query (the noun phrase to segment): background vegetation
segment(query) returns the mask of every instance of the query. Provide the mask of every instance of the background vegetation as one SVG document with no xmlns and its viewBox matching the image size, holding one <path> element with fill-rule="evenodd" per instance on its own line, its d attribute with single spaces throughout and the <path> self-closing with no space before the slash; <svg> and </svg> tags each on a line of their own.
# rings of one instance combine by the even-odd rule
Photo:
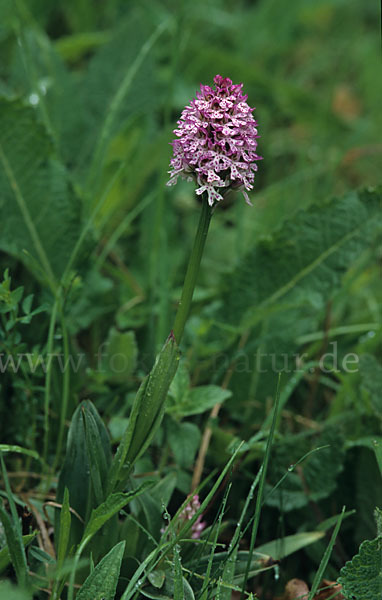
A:
<svg viewBox="0 0 382 600">
<path fill-rule="evenodd" d="M 116 572 L 108 592 L 97 582 L 81 598 L 96 599 L 121 597 L 141 564 L 153 576 L 123 597 L 214 597 L 218 577 L 241 589 L 244 559 L 236 561 L 236 579 L 226 560 L 203 563 L 213 547 L 217 554 L 231 539 L 239 522 L 241 553 L 250 549 L 251 528 L 245 528 L 257 508 L 244 505 L 265 455 L 269 460 L 255 547 L 282 563 L 249 579 L 246 589 L 267 600 L 282 595 L 290 578 L 299 578 L 311 585 L 344 504 L 347 512 L 323 576 L 332 582 L 366 539 L 377 561 L 381 543 L 373 512 L 382 499 L 381 302 L 380 130 L 381 126 L 377 4 L 356 0 L 296 0 L 292 2 L 209 0 L 178 1 L 0 0 L 0 271 L 1 447 L 4 456 L 0 540 L 0 565 L 4 577 L 35 583 L 35 598 L 65 597 L 73 549 L 82 538 L 91 510 L 105 500 L 105 484 L 111 457 L 126 427 L 135 393 L 171 329 L 200 208 L 190 183 L 165 188 L 173 128 L 201 82 L 210 83 L 217 72 L 242 83 L 259 122 L 261 161 L 249 209 L 240 195 L 229 198 L 214 213 L 193 306 L 182 345 L 182 358 L 168 397 L 166 414 L 149 450 L 138 459 L 128 489 L 132 499 L 123 516 L 113 517 L 85 551 L 76 579 L 81 584 L 97 562 L 112 550 L 102 573 Z M 196 459 L 205 426 L 213 428 L 203 472 L 204 544 L 174 542 L 161 566 L 145 562 L 160 540 L 166 514 L 174 515 L 190 492 Z M 375 563 L 363 584 L 343 573 L 346 598 L 377 598 L 380 582 Z M 58 528 L 70 518 L 65 486 L 69 489 L 70 504 L 81 517 L 71 514 L 71 538 L 58 554 Z M 279 410 L 272 451 L 267 446 L 280 373 Z M 293 548 L 287 536 L 312 533 Z M 215 403 L 223 403 L 217 419 L 207 420 Z M 228 470 L 224 470 L 241 439 L 245 441 Z M 171 581 L 182 582 L 182 591 L 171 589 Z M 217 591 L 228 598 L 232 590 L 224 586 Z M 73 432 L 65 452 L 69 423 Z M 150 490 L 138 487 L 149 480 Z"/>
</svg>

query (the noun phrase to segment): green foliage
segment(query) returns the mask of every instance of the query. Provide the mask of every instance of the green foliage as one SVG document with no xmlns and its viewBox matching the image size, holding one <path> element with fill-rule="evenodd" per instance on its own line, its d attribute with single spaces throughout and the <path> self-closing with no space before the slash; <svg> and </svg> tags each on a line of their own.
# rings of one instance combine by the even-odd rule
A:
<svg viewBox="0 0 382 600">
<path fill-rule="evenodd" d="M 166 341 L 156 360 L 153 369 L 141 385 L 137 393 L 132 410 L 128 426 L 114 458 L 108 480 L 108 491 L 113 491 L 125 481 L 134 463 L 148 446 L 155 434 L 163 418 L 165 403 L 169 387 L 178 367 L 179 351 L 175 338 L 171 335 Z"/>
<path fill-rule="evenodd" d="M 120 542 L 111 549 L 97 565 L 85 581 L 76 597 L 79 600 L 113 600 L 115 595 L 125 544 L 125 542 Z"/>
<path fill-rule="evenodd" d="M 271 239 L 260 241 L 253 251 L 242 262 L 232 277 L 225 282 L 227 293 L 224 304 L 224 319 L 234 323 L 241 323 L 243 328 L 247 328 L 257 320 L 257 315 L 247 315 L 246 311 L 254 306 L 258 310 L 280 301 L 299 307 L 307 304 L 316 310 L 321 308 L 330 295 L 340 284 L 341 276 L 381 230 L 381 190 L 371 189 L 360 194 L 352 193 L 342 198 L 318 206 L 314 205 L 285 222 L 281 230 L 275 232 Z"/>
<path fill-rule="evenodd" d="M 213 408 L 214 404 L 220 404 L 232 396 L 231 391 L 214 385 L 210 385 L 198 386 L 190 388 L 190 378 L 186 366 L 182 362 L 169 389 L 170 402 L 168 403 L 167 412 L 174 414 L 177 417 L 183 417 L 195 415 L 202 413 Z"/>
<path fill-rule="evenodd" d="M 71 422 L 68 435 L 66 457 L 60 475 L 57 491 L 57 502 L 63 502 L 65 489 L 69 491 L 70 505 L 78 514 L 72 521 L 69 547 L 80 542 L 84 527 L 89 519 L 91 510 L 103 502 L 106 497 L 106 482 L 111 460 L 110 444 L 107 431 L 95 408 L 90 401 L 85 401 L 76 409 Z M 60 526 L 58 516 L 56 522 L 56 529 L 60 536 Z"/>
<path fill-rule="evenodd" d="M 37 119 L 33 108 L 27 107 L 20 101 L 1 100 L 0 112 L 1 116 L 0 125 L 1 134 L 0 143 L 0 186 L 2 190 L 0 209 L 0 217 L 4 225 L 0 248 L 24 260 L 42 280 L 46 281 L 53 287 L 56 278 L 62 274 L 69 258 L 71 250 L 78 236 L 81 222 L 81 205 L 75 196 L 67 174 L 64 168 L 55 157 L 51 139 Z"/>
<path fill-rule="evenodd" d="M 341 569 L 341 576 L 339 580 L 343 588 L 343 594 L 347 600 L 374 600 L 380 596 L 382 592 L 382 539 L 380 536 L 371 541 L 367 540 L 362 543 L 359 549 L 359 553 Z"/>
</svg>

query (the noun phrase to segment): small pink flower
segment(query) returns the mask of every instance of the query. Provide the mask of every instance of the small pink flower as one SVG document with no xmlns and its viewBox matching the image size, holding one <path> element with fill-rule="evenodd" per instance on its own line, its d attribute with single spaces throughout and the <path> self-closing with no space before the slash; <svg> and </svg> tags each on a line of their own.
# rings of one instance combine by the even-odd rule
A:
<svg viewBox="0 0 382 600">
<path fill-rule="evenodd" d="M 189 181 L 194 179 L 198 186 L 195 192 L 199 195 L 205 191 L 208 195 L 208 201 L 211 206 L 223 199 L 224 194 L 231 189 L 241 190 L 247 203 L 251 204 L 247 192 L 252 189 L 257 166 L 256 162 L 262 158 L 256 154 L 257 142 L 257 123 L 252 115 L 253 109 L 246 103 L 247 95 L 242 94 L 242 84 L 233 85 L 231 79 L 216 75 L 214 79 L 215 87 L 201 85 L 196 97 L 184 109 L 178 122 L 178 128 L 173 131 L 177 137 L 172 143 L 173 149 L 173 157 L 170 162 L 170 179 L 166 185 L 175 185 L 179 176 Z"/>
<path fill-rule="evenodd" d="M 185 507 L 180 513 L 177 522 L 177 526 L 180 531 L 185 522 L 192 519 L 196 513 L 200 508 L 200 504 L 199 497 L 197 494 L 189 497 L 189 501 Z M 202 515 L 199 515 L 191 527 L 191 538 L 196 539 L 200 538 L 202 532 L 206 526 L 206 522 L 202 522 Z M 166 533 L 167 527 L 161 528 L 161 534 Z"/>
<path fill-rule="evenodd" d="M 200 508 L 199 496 L 197 495 L 192 496 L 190 501 L 179 515 L 179 519 L 182 521 L 191 520 L 192 518 Z M 193 524 L 191 528 L 192 533 L 191 537 L 194 539 L 200 538 L 201 533 L 206 526 L 206 522 L 202 522 L 202 517 L 203 516 L 199 515 L 196 520 Z"/>
</svg>

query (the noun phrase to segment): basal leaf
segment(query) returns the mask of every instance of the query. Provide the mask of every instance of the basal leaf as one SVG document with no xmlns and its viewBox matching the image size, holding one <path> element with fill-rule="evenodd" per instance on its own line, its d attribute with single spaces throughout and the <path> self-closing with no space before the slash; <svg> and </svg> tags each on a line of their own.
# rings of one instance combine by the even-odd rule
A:
<svg viewBox="0 0 382 600">
<path fill-rule="evenodd" d="M 77 600 L 113 600 L 115 595 L 122 560 L 125 546 L 125 542 L 121 541 L 112 548 L 97 565 L 90 575 L 87 578 L 76 596 Z"/>
</svg>

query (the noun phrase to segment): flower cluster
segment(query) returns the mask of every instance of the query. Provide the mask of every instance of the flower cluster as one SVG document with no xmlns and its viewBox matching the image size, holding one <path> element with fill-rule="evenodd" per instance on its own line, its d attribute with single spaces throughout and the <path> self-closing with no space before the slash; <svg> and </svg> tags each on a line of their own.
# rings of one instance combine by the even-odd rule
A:
<svg viewBox="0 0 382 600">
<path fill-rule="evenodd" d="M 192 496 L 190 501 L 182 511 L 179 516 L 179 519 L 184 522 L 192 519 L 192 518 L 200 508 L 199 496 L 197 494 Z M 190 536 L 194 539 L 198 539 L 206 526 L 206 522 L 202 522 L 202 517 L 203 516 L 199 515 L 196 520 L 191 527 L 192 535 Z"/>
<path fill-rule="evenodd" d="M 193 518 L 195 514 L 199 511 L 200 507 L 199 495 L 195 494 L 195 495 L 189 497 L 189 501 L 185 507 L 180 513 L 177 520 L 176 525 L 178 533 L 182 528 L 185 523 Z M 202 521 L 202 515 L 199 515 L 191 527 L 191 538 L 196 539 L 200 538 L 201 533 L 206 528 L 206 523 Z M 161 528 L 162 535 L 168 531 L 168 527 Z"/>
<path fill-rule="evenodd" d="M 178 128 L 173 131 L 177 137 L 172 143 L 174 155 L 170 162 L 170 179 L 166 185 L 175 185 L 179 176 L 190 181 L 195 180 L 198 186 L 196 194 L 207 192 L 210 206 L 223 199 L 224 193 L 231 189 L 242 191 L 247 203 L 251 204 L 247 192 L 253 188 L 254 175 L 257 170 L 256 161 L 262 158 L 256 154 L 257 142 L 257 123 L 252 115 L 253 109 L 246 103 L 247 95 L 242 94 L 242 84 L 233 85 L 231 79 L 216 75 L 214 79 L 214 87 L 202 85 L 195 99 L 184 109 L 178 122 Z"/>
</svg>

